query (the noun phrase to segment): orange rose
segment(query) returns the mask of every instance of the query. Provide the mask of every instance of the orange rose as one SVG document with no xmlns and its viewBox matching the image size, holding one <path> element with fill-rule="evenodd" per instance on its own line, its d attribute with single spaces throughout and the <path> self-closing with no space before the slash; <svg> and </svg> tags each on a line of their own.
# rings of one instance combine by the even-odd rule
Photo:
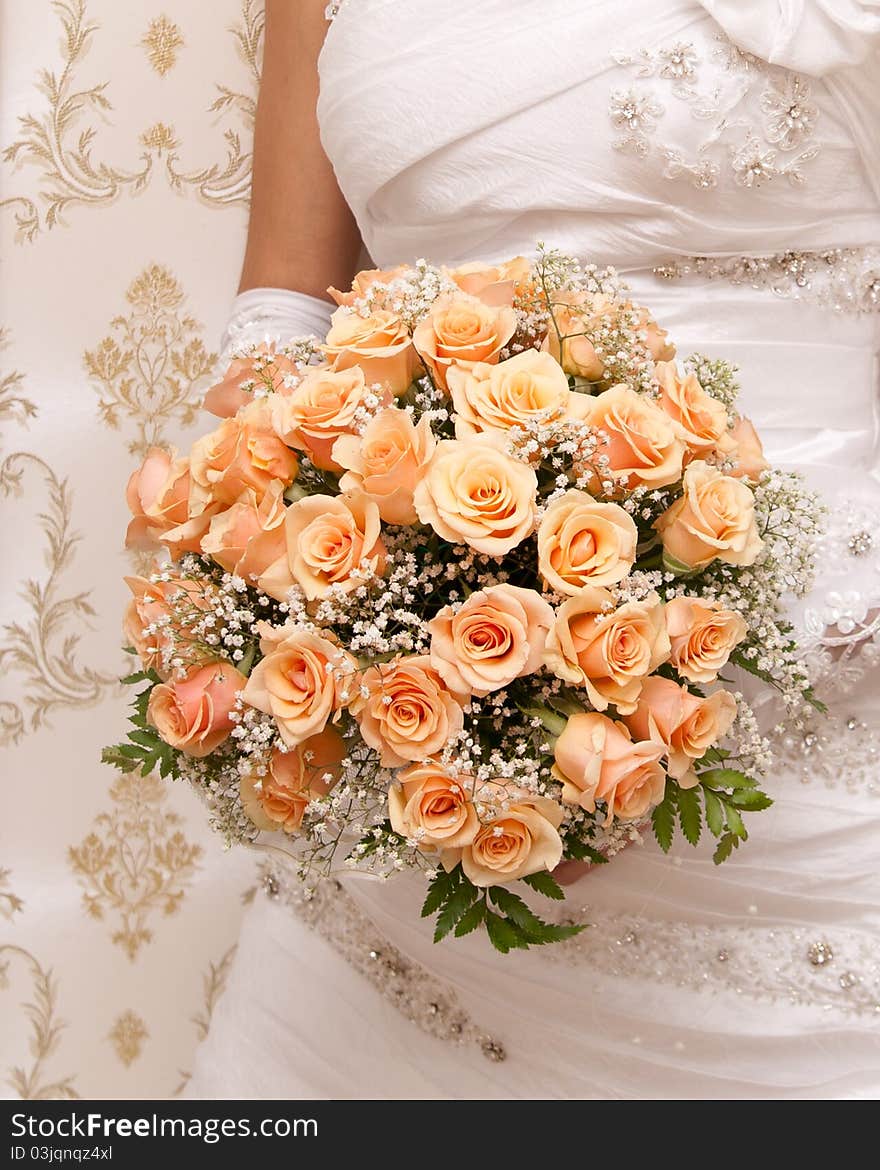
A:
<svg viewBox="0 0 880 1170">
<path fill-rule="evenodd" d="M 341 735 L 328 726 L 321 732 L 288 751 L 275 750 L 270 759 L 267 773 L 261 777 L 250 774 L 243 776 L 240 783 L 241 800 L 246 814 L 258 829 L 265 831 L 282 831 L 294 835 L 301 827 L 304 813 L 312 801 L 328 794 L 339 779 L 342 759 L 346 756 L 346 747 Z"/>
<path fill-rule="evenodd" d="M 423 761 L 439 753 L 463 727 L 462 703 L 446 689 L 427 656 L 412 656 L 384 665 L 370 667 L 364 672 L 362 682 L 368 693 L 368 698 L 361 698 L 353 709 L 358 719 L 363 740 L 379 753 L 383 767 L 397 767 L 409 762 Z"/>
<path fill-rule="evenodd" d="M 275 352 L 274 346 L 261 344 L 245 357 L 233 359 L 221 381 L 207 391 L 203 403 L 205 410 L 221 418 L 232 417 L 243 407 L 254 401 L 254 390 L 258 388 L 271 393 L 285 392 L 288 387 L 298 381 L 300 376 L 297 364 L 285 355 Z M 241 389 L 244 384 L 249 389 Z"/>
<path fill-rule="evenodd" d="M 247 489 L 252 489 L 260 501 L 274 479 L 288 485 L 296 478 L 298 467 L 297 455 L 282 442 L 271 425 L 271 414 L 268 399 L 258 399 L 240 411 L 235 417 L 227 419 L 214 431 L 196 441 L 192 449 L 190 460 L 192 483 L 190 497 L 190 515 L 196 517 L 212 503 L 234 504 Z"/>
<path fill-rule="evenodd" d="M 641 327 L 645 334 L 645 341 L 652 359 L 656 362 L 668 362 L 674 360 L 676 353 L 676 346 L 668 341 L 668 331 L 660 327 L 651 315 L 649 310 L 641 306 L 636 306 L 640 317 Z"/>
<path fill-rule="evenodd" d="M 663 607 L 656 593 L 652 593 L 644 601 L 623 603 L 614 610 L 612 595 L 605 589 L 587 586 L 557 609 L 555 622 L 548 636 L 545 662 L 558 677 L 586 688 L 591 704 L 602 712 L 613 703 L 621 714 L 634 712 L 645 678 L 670 656 L 670 644 L 664 621 Z"/>
<path fill-rule="evenodd" d="M 516 330 L 516 315 L 511 307 L 493 308 L 476 299 L 463 294 L 459 297 L 445 296 L 438 299 L 427 316 L 417 326 L 413 335 L 413 344 L 429 369 L 438 387 L 447 390 L 446 375 L 453 364 L 470 369 L 477 362 L 496 364 L 499 360 L 501 351 L 510 341 Z"/>
<path fill-rule="evenodd" d="M 655 377 L 661 391 L 658 400 L 660 407 L 678 425 L 680 434 L 690 456 L 704 456 L 713 451 L 728 451 L 733 447 L 728 431 L 728 415 L 723 404 L 706 393 L 693 373 L 682 374 L 674 362 L 658 362 L 655 367 Z"/>
<path fill-rule="evenodd" d="M 225 570 L 252 582 L 283 554 L 285 549 L 284 524 L 286 509 L 284 498 L 284 484 L 277 480 L 272 482 L 261 500 L 250 487 L 228 508 L 212 518 L 208 531 L 202 539 L 201 550 Z"/>
<path fill-rule="evenodd" d="M 650 399 L 621 384 L 612 387 L 590 400 L 586 422 L 607 434 L 608 442 L 598 448 L 599 454 L 607 458 L 615 479 L 629 490 L 642 484 L 654 489 L 674 483 L 681 477 L 684 452 L 684 444 L 670 418 Z"/>
<path fill-rule="evenodd" d="M 704 699 L 690 693 L 687 688 L 658 675 L 645 681 L 636 710 L 625 719 L 632 733 L 664 744 L 668 758 L 668 773 L 683 787 L 694 787 L 699 781 L 692 767 L 693 762 L 702 758 L 729 730 L 736 716 L 736 701 L 729 692 L 720 689 Z"/>
<path fill-rule="evenodd" d="M 430 525 L 442 539 L 455 543 L 464 543 L 477 551 L 493 556 L 503 556 L 533 532 L 537 477 L 532 468 L 505 453 L 503 438 L 492 431 L 466 439 L 439 442 L 434 454 L 414 492 L 414 505 L 421 523 Z"/>
<path fill-rule="evenodd" d="M 259 577 L 259 587 L 272 597 L 283 602 L 293 584 L 298 584 L 309 600 L 326 597 L 334 587 L 348 593 L 359 587 L 368 575 L 381 576 L 385 568 L 385 549 L 380 533 L 380 520 L 377 505 L 361 493 L 347 493 L 339 496 L 313 495 L 302 498 L 286 509 L 284 520 L 284 552 Z"/>
<path fill-rule="evenodd" d="M 408 331 L 398 316 L 386 310 L 377 310 L 369 316 L 363 316 L 346 308 L 340 308 L 333 314 L 331 327 L 322 350 L 331 362 L 335 371 L 343 371 L 356 367 L 362 369 L 367 385 L 380 384 L 393 395 L 404 394 L 420 370 L 420 365 Z"/>
<path fill-rule="evenodd" d="M 311 370 L 291 394 L 275 399 L 273 403 L 273 421 L 276 432 L 286 442 L 306 452 L 313 463 L 322 470 L 342 471 L 332 454 L 335 442 L 341 435 L 353 433 L 358 417 L 372 391 L 365 382 L 363 369 L 355 367 L 344 371 L 335 371 L 322 368 Z"/>
<path fill-rule="evenodd" d="M 754 497 L 750 488 L 739 480 L 724 474 L 702 461 L 695 461 L 684 471 L 683 494 L 655 521 L 655 528 L 661 533 L 664 551 L 664 560 L 671 570 L 679 572 L 701 569 L 716 559 L 747 567 L 755 562 L 764 544 L 758 534 L 754 511 Z"/>
<path fill-rule="evenodd" d="M 664 799 L 666 774 L 660 762 L 665 752 L 664 743 L 650 740 L 634 743 L 626 726 L 601 714 L 581 713 L 570 717 L 554 748 L 555 760 L 551 773 L 563 784 L 562 800 L 575 805 L 594 813 L 597 800 L 607 804 L 606 826 L 617 816 L 622 819 L 638 819 Z"/>
<path fill-rule="evenodd" d="M 406 272 L 406 266 L 400 265 L 388 270 L 374 269 L 361 271 L 354 277 L 350 291 L 344 293 L 332 287 L 326 289 L 338 305 L 350 307 L 358 300 L 363 299 L 367 294 L 370 288 L 377 283 L 388 284 Z"/>
<path fill-rule="evenodd" d="M 553 609 L 533 590 L 501 583 L 473 593 L 458 609 L 447 605 L 427 624 L 431 634 L 430 660 L 432 665 L 449 688 L 455 692 L 483 696 L 508 685 L 515 679 L 534 672 L 541 667 L 547 633 L 553 621 Z"/>
<path fill-rule="evenodd" d="M 462 847 L 445 849 L 441 859 L 445 869 L 451 870 L 460 862 L 467 878 L 479 888 L 509 883 L 542 870 L 553 871 L 562 858 L 562 843 L 558 831 L 564 815 L 560 806 L 549 798 L 526 795 L 505 800 L 505 790 L 499 785 L 499 801 L 496 816 L 481 825 L 472 842 Z"/>
<path fill-rule="evenodd" d="M 597 354 L 591 338 L 605 318 L 606 323 L 620 311 L 620 305 L 603 294 L 593 294 L 582 291 L 562 290 L 557 295 L 560 299 L 551 306 L 552 317 L 544 344 L 545 348 L 566 373 L 590 381 L 599 381 L 605 374 L 604 362 Z"/>
<path fill-rule="evenodd" d="M 191 633 L 180 621 L 179 610 L 207 609 L 209 605 L 208 595 L 202 583 L 186 578 L 172 577 L 168 580 L 152 581 L 136 575 L 123 578 L 133 595 L 125 611 L 123 626 L 126 643 L 136 650 L 145 669 L 152 669 L 165 678 L 169 672 L 168 663 L 179 640 L 191 640 Z"/>
<path fill-rule="evenodd" d="M 453 366 L 448 370 L 447 381 L 456 413 L 455 432 L 458 439 L 489 430 L 507 432 L 513 427 L 523 427 L 536 420 L 545 420 L 567 414 L 572 398 L 567 378 L 551 355 L 530 349 L 495 365 L 477 363 L 470 369 Z"/>
<path fill-rule="evenodd" d="M 586 584 L 601 586 L 617 583 L 627 576 L 635 560 L 638 537 L 637 527 L 629 514 L 617 504 L 598 502 L 586 492 L 572 489 L 549 505 L 538 526 L 538 550 L 539 572 L 549 587 L 562 594 L 575 595 Z"/>
<path fill-rule="evenodd" d="M 734 466 L 727 474 L 739 478 L 743 478 L 757 484 L 763 472 L 769 468 L 770 464 L 765 458 L 761 441 L 751 420 L 741 416 L 735 423 L 728 435 L 735 446 L 732 455 Z"/>
<path fill-rule="evenodd" d="M 192 757 L 201 758 L 211 753 L 227 739 L 233 727 L 231 716 L 237 697 L 248 680 L 228 662 L 218 661 L 191 670 L 184 678 L 156 685 L 150 695 L 147 711 L 148 722 L 153 725 L 166 743 Z"/>
<path fill-rule="evenodd" d="M 264 625 L 260 628 L 263 657 L 256 665 L 247 681 L 243 696 L 244 702 L 274 717 L 282 739 L 289 746 L 295 746 L 324 730 L 325 726 L 349 701 L 356 689 L 356 664 L 353 658 L 326 638 L 296 627 L 274 628 Z"/>
<path fill-rule="evenodd" d="M 531 264 L 525 257 L 519 256 L 508 262 L 495 266 L 485 265 L 479 262 L 470 263 L 443 271 L 464 293 L 478 298 L 484 303 L 495 307 L 512 305 L 518 285 L 528 280 L 531 270 Z"/>
<path fill-rule="evenodd" d="M 380 412 L 369 422 L 360 436 L 344 435 L 336 440 L 333 449 L 333 459 L 348 471 L 340 479 L 341 490 L 354 493 L 360 490 L 377 505 L 381 519 L 389 524 L 412 525 L 419 521 L 413 502 L 415 488 L 436 446 L 429 419 L 423 416 L 416 425 L 408 412 L 395 408 L 388 408 Z"/>
<path fill-rule="evenodd" d="M 168 531 L 187 522 L 189 518 L 188 503 L 190 488 L 189 459 L 175 457 L 174 453 L 158 447 L 150 447 L 141 465 L 129 478 L 126 493 L 127 502 L 133 518 L 129 524 L 126 536 L 126 547 L 144 550 L 159 549 L 161 537 Z"/>
<path fill-rule="evenodd" d="M 740 614 L 723 608 L 720 603 L 707 601 L 695 597 L 681 596 L 667 602 L 665 608 L 666 622 L 671 644 L 670 661 L 677 671 L 691 683 L 702 684 L 712 682 L 727 662 L 736 645 L 747 636 L 748 630 L 745 621 Z"/>
<path fill-rule="evenodd" d="M 388 793 L 389 818 L 394 831 L 408 840 L 416 840 L 421 848 L 452 848 L 470 844 L 481 826 L 473 805 L 467 796 L 473 785 L 473 776 L 451 776 L 438 762 L 428 761 L 422 764 L 415 764 L 399 772 Z"/>
</svg>

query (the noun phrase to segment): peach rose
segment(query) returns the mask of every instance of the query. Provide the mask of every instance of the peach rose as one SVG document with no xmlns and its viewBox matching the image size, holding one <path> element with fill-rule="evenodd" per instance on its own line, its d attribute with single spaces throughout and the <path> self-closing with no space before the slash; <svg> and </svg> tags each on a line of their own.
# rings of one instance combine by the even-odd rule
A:
<svg viewBox="0 0 880 1170">
<path fill-rule="evenodd" d="M 333 446 L 333 459 L 347 470 L 340 480 L 341 490 L 349 492 L 361 491 L 378 506 L 380 518 L 391 525 L 414 525 L 419 520 L 413 502 L 415 488 L 436 447 L 428 418 L 424 416 L 415 424 L 407 411 L 390 407 L 376 414 L 360 436 L 342 435 Z"/>
<path fill-rule="evenodd" d="M 246 489 L 235 503 L 211 519 L 208 531 L 202 539 L 201 550 L 225 570 L 252 582 L 283 554 L 285 549 L 284 524 L 286 509 L 284 498 L 284 484 L 277 480 L 272 482 L 260 500 L 252 488 Z"/>
<path fill-rule="evenodd" d="M 696 597 L 680 596 L 666 603 L 665 610 L 666 622 L 671 644 L 670 662 L 681 675 L 693 684 L 705 684 L 715 680 L 719 672 L 726 664 L 733 650 L 748 634 L 747 624 L 739 613 L 724 608 L 717 602 L 705 601 Z"/>
<path fill-rule="evenodd" d="M 664 549 L 664 561 L 674 572 L 700 569 L 717 559 L 733 564 L 747 566 L 755 562 L 764 544 L 758 534 L 754 511 L 754 497 L 750 488 L 739 480 L 724 474 L 702 461 L 695 461 L 686 468 L 683 480 L 683 494 L 654 523 L 661 535 Z"/>
<path fill-rule="evenodd" d="M 127 644 L 136 650 L 145 669 L 153 669 L 164 678 L 168 673 L 167 662 L 181 638 L 191 639 L 191 633 L 181 625 L 178 610 L 184 609 L 189 611 L 207 609 L 210 603 L 203 583 L 186 578 L 172 577 L 168 580 L 153 581 L 139 576 L 128 576 L 123 579 L 133 594 L 124 613 L 123 629 Z"/>
<path fill-rule="evenodd" d="M 321 368 L 311 370 L 291 394 L 277 397 L 272 403 L 273 424 L 278 435 L 287 443 L 305 452 L 317 467 L 339 473 L 342 469 L 332 455 L 335 442 L 341 435 L 353 433 L 359 410 L 363 408 L 366 399 L 373 393 L 365 382 L 363 369 L 356 367 L 343 371 L 337 371 Z"/>
<path fill-rule="evenodd" d="M 389 818 L 394 831 L 408 840 L 416 840 L 421 848 L 453 848 L 470 844 L 481 826 L 473 805 L 468 798 L 468 792 L 473 786 L 473 776 L 452 776 L 437 761 L 428 761 L 422 764 L 415 764 L 399 772 L 388 793 Z"/>
<path fill-rule="evenodd" d="M 200 758 L 208 755 L 227 739 L 233 727 L 231 716 L 239 693 L 248 680 L 228 662 L 218 661 L 192 669 L 184 678 L 156 685 L 150 693 L 146 717 L 166 743 L 192 757 Z"/>
<path fill-rule="evenodd" d="M 462 295 L 458 297 L 451 295 L 441 297 L 436 301 L 428 315 L 417 325 L 413 335 L 413 344 L 430 371 L 438 388 L 447 390 L 447 373 L 453 364 L 470 369 L 477 362 L 494 364 L 499 361 L 500 353 L 516 332 L 516 315 L 511 307 L 494 308 L 473 297 Z"/>
<path fill-rule="evenodd" d="M 664 621 L 663 607 L 656 593 L 652 593 L 644 600 L 627 602 L 614 609 L 612 596 L 608 590 L 587 585 L 563 603 L 548 636 L 544 662 L 561 679 L 586 688 L 591 704 L 601 712 L 613 703 L 621 714 L 634 712 L 645 678 L 669 657 L 670 644 Z"/>
<path fill-rule="evenodd" d="M 277 353 L 273 345 L 261 344 L 245 357 L 233 359 L 221 381 L 207 391 L 203 403 L 205 410 L 221 418 L 233 417 L 241 408 L 254 401 L 254 390 L 259 388 L 269 393 L 286 392 L 289 386 L 296 383 L 300 376 L 296 363 L 284 354 Z M 249 389 L 241 389 L 244 384 Z"/>
<path fill-rule="evenodd" d="M 743 478 L 757 484 L 763 472 L 769 468 L 770 464 L 765 458 L 762 443 L 752 422 L 746 417 L 739 417 L 728 434 L 735 447 L 731 453 L 735 465 L 727 474 L 737 478 Z"/>
<path fill-rule="evenodd" d="M 282 831 L 294 835 L 301 827 L 304 813 L 312 801 L 329 793 L 341 775 L 341 762 L 347 751 L 343 738 L 332 728 L 326 727 L 323 731 L 287 751 L 275 750 L 272 754 L 266 775 L 259 777 L 249 773 L 240 780 L 240 795 L 245 812 L 257 828 L 264 831 Z"/>
<path fill-rule="evenodd" d="M 617 583 L 627 576 L 635 560 L 638 537 L 637 527 L 629 514 L 617 504 L 598 502 L 588 493 L 572 488 L 550 504 L 538 525 L 538 552 L 539 572 L 549 587 L 562 594 L 574 595 L 586 584 L 601 586 Z"/>
<path fill-rule="evenodd" d="M 309 600 L 325 597 L 335 587 L 348 593 L 359 587 L 367 574 L 381 576 L 385 568 L 385 549 L 380 533 L 381 526 L 377 504 L 361 493 L 346 493 L 339 496 L 313 495 L 302 498 L 286 509 L 284 520 L 284 551 L 259 577 L 259 587 L 276 600 L 283 601 L 294 584 L 298 584 Z"/>
<path fill-rule="evenodd" d="M 368 385 L 380 384 L 393 395 L 404 394 L 420 370 L 420 364 L 409 333 L 398 316 L 387 310 L 377 310 L 367 317 L 346 308 L 340 308 L 332 315 L 332 324 L 322 351 L 332 363 L 334 371 L 344 371 L 356 367 L 362 370 Z"/>
<path fill-rule="evenodd" d="M 477 551 L 492 556 L 503 556 L 533 532 L 537 481 L 536 473 L 527 465 L 513 458 L 504 450 L 504 439 L 494 431 L 465 439 L 438 442 L 434 454 L 414 492 L 414 506 L 421 523 L 430 525 L 441 538 L 450 542 L 466 544 Z"/>
<path fill-rule="evenodd" d="M 622 819 L 638 819 L 663 800 L 667 776 L 660 762 L 665 753 L 663 742 L 648 740 L 634 743 L 626 726 L 603 715 L 585 712 L 570 717 L 554 748 L 555 760 L 552 773 L 563 785 L 562 800 L 575 805 L 594 813 L 597 800 L 607 803 L 606 826 L 617 816 Z"/>
<path fill-rule="evenodd" d="M 516 678 L 535 672 L 542 664 L 546 637 L 554 617 L 552 607 L 535 591 L 503 583 L 475 592 L 459 607 L 444 606 L 428 624 L 431 635 L 430 659 L 433 667 L 453 692 L 483 696 L 508 685 Z"/>
<path fill-rule="evenodd" d="M 525 257 L 519 256 L 508 262 L 495 266 L 485 265 L 479 262 L 475 262 L 444 270 L 445 274 L 465 293 L 478 298 L 486 304 L 497 307 L 512 304 L 518 285 L 529 279 L 531 264 Z"/>
<path fill-rule="evenodd" d="M 728 418 L 726 409 L 721 402 L 707 394 L 694 373 L 682 373 L 674 362 L 658 362 L 655 367 L 655 377 L 660 389 L 658 403 L 662 409 L 676 424 L 690 456 L 704 456 L 713 451 L 723 452 L 731 449 L 732 445 L 728 431 Z"/>
<path fill-rule="evenodd" d="M 668 331 L 660 327 L 651 314 L 649 310 L 642 306 L 634 306 L 639 314 L 641 327 L 645 334 L 645 343 L 654 362 L 668 362 L 674 360 L 676 353 L 676 346 L 668 341 Z"/>
<path fill-rule="evenodd" d="M 399 659 L 389 664 L 368 667 L 361 681 L 370 694 L 359 700 L 353 709 L 358 719 L 363 740 L 379 753 L 383 767 L 397 767 L 410 762 L 423 761 L 440 752 L 463 727 L 462 702 L 448 691 L 427 656 L 412 656 Z"/>
<path fill-rule="evenodd" d="M 159 549 L 161 538 L 165 533 L 189 520 L 188 502 L 190 490 L 189 460 L 159 447 L 150 447 L 139 468 L 130 475 L 126 491 L 126 499 L 133 518 L 129 524 L 126 536 L 126 547 L 145 551 Z"/>
<path fill-rule="evenodd" d="M 365 297 L 372 286 L 376 284 L 388 284 L 406 272 L 406 266 L 399 265 L 391 269 L 385 270 L 377 269 L 363 270 L 357 273 L 352 282 L 350 291 L 344 293 L 331 286 L 326 290 L 335 301 L 337 305 L 351 307 L 356 301 Z"/>
<path fill-rule="evenodd" d="M 562 843 L 558 831 L 564 815 L 561 807 L 549 798 L 524 795 L 499 804 L 496 817 L 482 824 L 470 845 L 443 850 L 441 859 L 445 869 L 451 870 L 460 862 L 467 879 L 480 888 L 509 883 L 542 870 L 552 871 L 562 859 Z"/>
<path fill-rule="evenodd" d="M 593 294 L 582 291 L 562 290 L 556 295 L 560 298 L 551 307 L 552 317 L 544 344 L 545 348 L 566 373 L 590 381 L 600 381 L 605 373 L 604 363 L 597 353 L 591 337 L 603 322 L 608 323 L 620 310 L 621 306 L 603 294 Z"/>
<path fill-rule="evenodd" d="M 356 690 L 356 663 L 352 657 L 326 638 L 297 627 L 272 628 L 262 623 L 258 631 L 261 635 L 261 649 L 264 656 L 253 669 L 244 690 L 244 702 L 274 717 L 282 739 L 289 746 L 296 746 L 322 731 L 330 720 L 345 706 Z"/>
<path fill-rule="evenodd" d="M 704 698 L 691 694 L 687 688 L 659 675 L 645 681 L 635 712 L 628 715 L 626 722 L 632 733 L 664 744 L 668 760 L 668 773 L 683 787 L 693 787 L 699 782 L 691 764 L 700 758 L 728 732 L 736 716 L 736 701 L 728 691 L 719 690 Z"/>
<path fill-rule="evenodd" d="M 288 485 L 295 479 L 298 468 L 298 456 L 278 437 L 272 426 L 268 399 L 257 399 L 239 412 L 235 417 L 227 419 L 214 431 L 196 441 L 192 448 L 190 459 L 191 480 L 190 503 L 190 517 L 196 517 L 213 503 L 232 504 L 248 489 L 252 489 L 260 501 L 274 479 Z"/>
<path fill-rule="evenodd" d="M 598 448 L 599 454 L 606 457 L 614 478 L 629 490 L 643 484 L 650 488 L 659 488 L 676 482 L 681 476 L 685 451 L 684 444 L 671 419 L 654 402 L 621 383 L 590 399 L 586 420 L 591 426 L 604 432 L 609 441 Z"/>
<path fill-rule="evenodd" d="M 489 430 L 496 430 L 506 433 L 513 427 L 524 427 L 531 421 L 564 415 L 568 410 L 572 396 L 566 376 L 555 360 L 548 354 L 529 349 L 495 365 L 477 363 L 470 370 L 454 366 L 448 370 L 447 381 L 456 413 L 455 432 L 459 439 Z"/>
</svg>

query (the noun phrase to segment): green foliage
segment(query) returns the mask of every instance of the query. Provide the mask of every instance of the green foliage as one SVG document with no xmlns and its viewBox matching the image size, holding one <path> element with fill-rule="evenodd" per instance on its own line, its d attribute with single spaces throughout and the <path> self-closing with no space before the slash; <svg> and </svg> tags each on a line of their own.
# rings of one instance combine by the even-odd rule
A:
<svg viewBox="0 0 880 1170">
<path fill-rule="evenodd" d="M 667 782 L 666 794 L 663 801 L 655 807 L 652 813 L 652 824 L 654 833 L 659 845 L 664 852 L 668 852 L 671 846 L 675 830 L 677 785 Z"/>
<path fill-rule="evenodd" d="M 672 844 L 677 822 L 686 840 L 696 846 L 701 838 L 703 822 L 718 842 L 713 858 L 717 865 L 727 859 L 738 845 L 749 837 L 741 813 L 764 810 L 772 805 L 772 799 L 759 789 L 757 780 L 736 769 L 722 766 L 707 769 L 699 773 L 699 785 L 684 790 L 674 781 L 669 778 L 664 799 L 652 812 L 653 831 L 662 850 L 668 852 Z M 715 755 L 722 763 L 727 754 L 716 750 Z"/>
<path fill-rule="evenodd" d="M 179 753 L 162 740 L 157 731 L 147 722 L 147 709 L 152 688 L 162 680 L 153 670 L 139 670 L 125 677 L 120 681 L 125 685 L 136 685 L 142 682 L 149 682 L 148 686 L 137 693 L 131 705 L 133 709 L 128 719 L 134 729 L 128 732 L 127 740 L 105 748 L 102 753 L 101 761 L 126 773 L 138 771 L 145 776 L 157 770 L 162 778 L 179 776 L 178 763 Z"/>
<path fill-rule="evenodd" d="M 560 886 L 548 871 L 540 871 L 522 878 L 522 881 L 537 892 L 548 898 L 555 900 L 564 900 L 565 894 Z"/>
<path fill-rule="evenodd" d="M 607 864 L 608 858 L 596 849 L 571 836 L 566 839 L 565 844 L 566 853 L 571 859 L 588 862 L 592 864 Z"/>
<path fill-rule="evenodd" d="M 585 927 L 578 925 L 557 925 L 543 921 L 520 896 L 503 885 L 482 889 L 472 885 L 459 864 L 451 871 L 439 870 L 431 881 L 421 912 L 423 917 L 437 913 L 434 941 L 438 942 L 451 933 L 456 937 L 462 937 L 484 926 L 491 944 L 502 953 L 564 940 L 578 934 Z M 549 873 L 544 872 L 522 879 L 532 888 L 553 899 L 564 898 L 563 892 Z"/>
</svg>

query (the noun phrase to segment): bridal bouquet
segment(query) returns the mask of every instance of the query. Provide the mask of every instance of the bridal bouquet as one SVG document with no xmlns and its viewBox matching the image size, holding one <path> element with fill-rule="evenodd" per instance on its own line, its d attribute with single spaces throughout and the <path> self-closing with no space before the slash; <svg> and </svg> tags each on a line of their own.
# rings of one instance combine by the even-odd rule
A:
<svg viewBox="0 0 880 1170">
<path fill-rule="evenodd" d="M 602 864 L 650 828 L 666 851 L 677 828 L 695 846 L 706 825 L 720 863 L 748 836 L 743 817 L 772 803 L 758 785 L 772 764 L 752 711 L 734 686 L 735 667 L 776 687 L 795 720 L 811 698 L 780 609 L 783 593 L 808 588 L 819 509 L 795 477 L 769 469 L 753 425 L 737 414 L 735 368 L 696 354 L 679 365 L 666 334 L 616 276 L 542 247 L 534 260 L 448 270 L 423 263 L 358 274 L 350 292 L 330 290 L 339 305 L 326 338 L 262 344 L 239 353 L 204 405 L 222 421 L 184 456 L 153 448 L 128 485 L 129 547 L 163 554 L 142 576 L 127 577 L 126 640 L 143 665 L 125 681 L 140 684 L 127 739 L 103 754 L 118 769 L 186 778 L 205 799 L 213 825 L 231 842 L 281 844 L 308 886 L 341 865 L 385 877 L 415 867 L 429 880 L 423 914 L 437 914 L 435 940 L 483 928 L 500 951 L 563 939 L 580 927 L 543 922 L 526 887 L 551 899 L 563 897 L 553 872 L 563 861 Z"/>
</svg>

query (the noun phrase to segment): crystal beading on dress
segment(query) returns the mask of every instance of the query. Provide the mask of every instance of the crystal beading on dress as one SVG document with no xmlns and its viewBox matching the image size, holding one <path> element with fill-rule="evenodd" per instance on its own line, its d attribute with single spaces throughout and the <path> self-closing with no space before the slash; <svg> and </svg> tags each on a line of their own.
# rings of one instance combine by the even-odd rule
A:
<svg viewBox="0 0 880 1170">
<path fill-rule="evenodd" d="M 808 300 L 838 312 L 853 313 L 880 313 L 880 248 L 864 247 L 813 252 L 789 251 L 781 254 L 725 257 L 691 256 L 672 259 L 654 268 L 654 275 L 661 280 L 718 280 L 771 292 L 780 297 Z"/>
</svg>

